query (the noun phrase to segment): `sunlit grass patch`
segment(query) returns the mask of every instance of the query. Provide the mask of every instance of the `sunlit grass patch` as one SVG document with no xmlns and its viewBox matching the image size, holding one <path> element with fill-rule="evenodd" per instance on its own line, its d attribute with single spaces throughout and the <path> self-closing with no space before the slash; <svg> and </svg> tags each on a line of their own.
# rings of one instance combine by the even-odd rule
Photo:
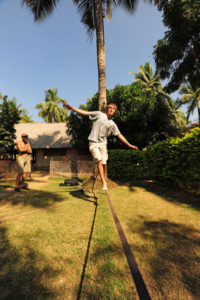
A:
<svg viewBox="0 0 200 300">
<path fill-rule="evenodd" d="M 123 252 L 117 232 L 115 228 L 105 195 L 96 191 L 97 203 L 93 193 L 85 193 L 77 191 L 71 187 L 60 187 L 59 183 L 64 181 L 60 179 L 51 179 L 48 185 L 44 185 L 40 190 L 32 190 L 24 192 L 7 194 L 7 198 L 0 202 L 1 212 L 1 217 L 10 216 L 14 217 L 0 223 L 0 263 L 1 267 L 0 274 L 0 299 L 12 299 L 13 295 L 18 299 L 75 299 L 80 294 L 82 299 L 113 299 L 137 299 L 136 292 Z M 29 213 L 23 215 L 24 211 Z"/>
<path fill-rule="evenodd" d="M 191 195 L 166 188 L 143 182 L 142 184 L 133 184 L 128 187 L 123 186 L 115 190 L 110 191 L 110 195 L 119 218 L 121 222 L 145 281 L 148 287 L 152 299 L 198 299 L 200 295 L 200 212 L 198 204 L 198 198 Z"/>
<path fill-rule="evenodd" d="M 74 187 L 58 186 L 64 182 L 64 178 L 51 178 L 47 183 L 38 185 L 38 189 L 17 193 L 11 192 L 4 198 L 0 200 L 0 219 L 9 216 L 13 217 L 0 222 L 0 299 L 12 299 L 13 295 L 18 299 L 138 299 L 135 287 L 110 210 L 105 193 L 99 190 L 94 193 L 89 188 L 85 191 L 77 191 Z M 110 197 L 134 254 L 152 299 L 164 299 L 168 300 L 181 299 L 192 299 L 199 296 L 200 268 L 200 230 L 198 201 L 192 196 L 158 186 L 152 183 L 144 182 L 139 184 L 128 184 L 109 191 Z"/>
</svg>

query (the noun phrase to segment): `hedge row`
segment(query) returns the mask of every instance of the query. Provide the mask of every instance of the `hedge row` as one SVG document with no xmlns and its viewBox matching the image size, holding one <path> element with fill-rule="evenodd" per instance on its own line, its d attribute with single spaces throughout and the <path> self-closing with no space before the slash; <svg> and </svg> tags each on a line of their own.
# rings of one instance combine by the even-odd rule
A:
<svg viewBox="0 0 200 300">
<path fill-rule="evenodd" d="M 172 138 L 158 143 L 150 147 L 145 151 L 121 150 L 109 150 L 109 161 L 108 174 L 111 178 L 140 179 L 147 178 L 175 184 L 182 184 L 186 185 L 192 182 L 200 180 L 200 128 L 194 128 L 191 132 L 187 133 L 183 138 Z"/>
<path fill-rule="evenodd" d="M 110 178 L 123 179 L 134 179 L 134 180 L 143 178 L 145 173 L 144 157 L 144 153 L 143 151 L 123 150 L 109 150 L 108 171 L 108 175 Z"/>
</svg>

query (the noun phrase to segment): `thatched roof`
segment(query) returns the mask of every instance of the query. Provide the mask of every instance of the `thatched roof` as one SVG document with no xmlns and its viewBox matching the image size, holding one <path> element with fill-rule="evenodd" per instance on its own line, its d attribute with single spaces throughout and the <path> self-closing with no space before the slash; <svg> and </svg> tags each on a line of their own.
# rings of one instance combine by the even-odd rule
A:
<svg viewBox="0 0 200 300">
<path fill-rule="evenodd" d="M 16 133 L 16 141 L 22 140 L 21 139 L 21 134 L 26 132 L 29 137 L 29 142 L 31 146 L 32 149 L 53 148 L 67 148 L 72 147 L 70 144 L 70 138 L 66 133 L 66 124 L 64 123 L 22 123 L 15 125 Z"/>
</svg>

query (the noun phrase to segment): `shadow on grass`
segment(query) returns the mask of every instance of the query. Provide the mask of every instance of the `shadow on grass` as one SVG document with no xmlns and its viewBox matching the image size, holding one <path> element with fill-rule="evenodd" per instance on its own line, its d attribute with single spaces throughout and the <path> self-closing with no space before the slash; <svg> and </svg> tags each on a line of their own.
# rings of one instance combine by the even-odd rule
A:
<svg viewBox="0 0 200 300">
<path fill-rule="evenodd" d="M 124 185 L 125 185 L 129 187 L 130 191 L 134 192 L 135 191 L 135 187 L 143 188 L 144 189 L 148 192 L 150 192 L 162 197 L 165 200 L 171 202 L 176 202 L 188 205 L 197 210 L 200 210 L 200 197 L 192 194 L 183 190 L 166 185 L 150 181 L 145 180 L 143 181 L 135 181 L 117 182 L 119 186 Z"/>
<path fill-rule="evenodd" d="M 93 273 L 92 276 L 89 274 L 87 274 L 87 279 L 85 283 L 83 291 L 84 299 L 123 299 L 121 300 L 130 299 L 138 299 L 138 296 L 136 296 L 136 290 L 134 290 L 134 284 L 131 279 L 127 279 L 127 273 L 129 273 L 128 264 L 125 272 L 123 268 L 124 267 L 120 268 L 114 261 L 118 260 L 125 255 L 124 254 L 121 244 L 114 244 L 109 242 L 109 239 L 99 241 L 95 246 L 95 251 L 91 255 L 90 259 L 92 264 L 98 266 L 97 272 Z"/>
<path fill-rule="evenodd" d="M 95 206 L 99 205 L 97 203 L 97 198 L 95 194 L 93 193 L 92 192 L 89 196 L 84 190 L 79 190 L 81 191 L 69 191 L 69 194 L 72 196 L 76 198 L 82 199 L 82 200 L 94 203 Z"/>
<path fill-rule="evenodd" d="M 200 231 L 182 224 L 172 223 L 167 220 L 155 221 L 146 220 L 145 217 L 140 216 L 143 221 L 141 225 L 137 226 L 134 224 L 136 223 L 129 219 L 129 228 L 131 232 L 139 234 L 143 241 L 141 246 L 132 245 L 132 250 L 145 260 L 145 264 L 153 277 L 155 284 L 154 289 L 157 290 L 157 296 L 153 299 L 200 299 Z M 184 295 L 184 289 L 188 291 L 189 295 Z M 149 247 L 153 243 L 153 246 Z"/>
<path fill-rule="evenodd" d="M 57 276 L 57 271 L 53 270 L 46 261 L 45 257 L 39 256 L 31 246 L 27 244 L 22 253 L 15 247 L 11 245 L 9 241 L 7 229 L 1 225 L 0 230 L 0 268 L 0 299 L 4 300 L 25 299 L 55 299 L 53 291 L 46 287 L 42 280 L 47 282 L 48 276 Z"/>
<path fill-rule="evenodd" d="M 12 186 L 7 184 L 1 184 L 0 187 L 0 191 L 8 188 L 12 188 Z"/>
<path fill-rule="evenodd" d="M 95 208 L 92 223 L 89 238 L 86 252 L 84 262 L 79 285 L 77 296 L 77 300 L 81 299 L 81 295 L 83 286 L 83 282 L 85 277 L 85 273 L 87 265 L 90 249 L 90 248 L 92 237 L 93 232 L 96 218 L 98 204 L 97 201 L 97 197 L 95 200 Z M 83 200 L 85 200 L 84 198 Z M 88 201 L 87 199 L 86 201 Z"/>
<path fill-rule="evenodd" d="M 60 202 L 66 200 L 57 193 L 37 190 L 22 191 L 22 189 L 20 192 L 6 191 L 0 198 L 0 206 L 6 204 L 4 203 L 10 204 L 14 206 L 20 204 L 24 206 L 31 206 L 37 208 L 43 208 L 47 206 L 52 205 L 55 203 Z"/>
</svg>

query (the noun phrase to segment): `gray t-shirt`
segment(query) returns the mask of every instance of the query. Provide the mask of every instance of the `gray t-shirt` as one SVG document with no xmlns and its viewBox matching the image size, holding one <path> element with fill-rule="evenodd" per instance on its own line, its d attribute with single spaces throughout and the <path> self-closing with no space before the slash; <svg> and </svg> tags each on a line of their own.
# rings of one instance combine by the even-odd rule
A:
<svg viewBox="0 0 200 300">
<path fill-rule="evenodd" d="M 112 134 L 112 135 L 116 136 L 120 134 L 120 132 L 117 126 L 113 120 L 109 120 L 106 114 L 99 111 L 95 111 L 93 112 L 89 112 L 89 117 L 91 120 L 95 120 L 90 134 L 88 138 L 89 141 L 98 142 L 107 142 L 107 137 Z"/>
</svg>

